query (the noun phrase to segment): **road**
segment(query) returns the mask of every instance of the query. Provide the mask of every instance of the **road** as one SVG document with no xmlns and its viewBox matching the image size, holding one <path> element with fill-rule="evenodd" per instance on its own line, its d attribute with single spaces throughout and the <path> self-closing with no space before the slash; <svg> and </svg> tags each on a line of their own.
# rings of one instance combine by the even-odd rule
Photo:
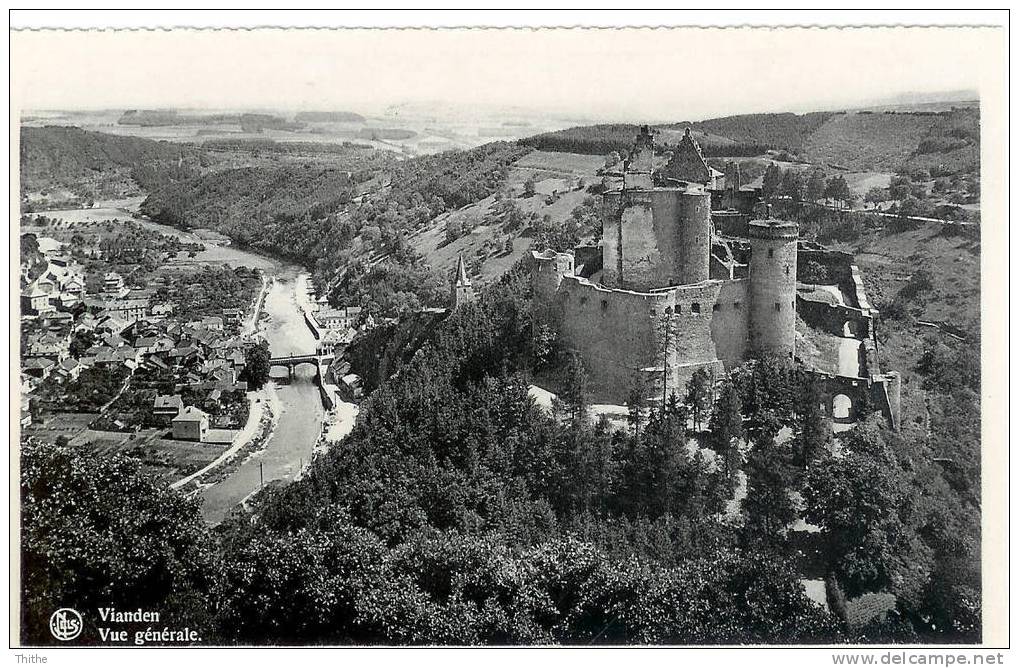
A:
<svg viewBox="0 0 1019 668">
<path fill-rule="evenodd" d="M 222 453 L 214 460 L 201 469 L 171 484 L 169 489 L 177 489 L 202 476 L 229 460 L 236 452 L 248 444 L 257 432 L 267 405 L 268 392 L 264 390 L 257 392 L 249 393 L 250 409 L 246 424 L 235 436 L 229 448 Z M 259 400 L 253 401 L 256 396 Z"/>
<path fill-rule="evenodd" d="M 859 359 L 859 350 L 862 343 L 859 339 L 846 337 L 841 337 L 839 344 L 839 360 L 838 371 L 839 375 L 857 377 L 861 377 L 861 371 Z"/>
</svg>

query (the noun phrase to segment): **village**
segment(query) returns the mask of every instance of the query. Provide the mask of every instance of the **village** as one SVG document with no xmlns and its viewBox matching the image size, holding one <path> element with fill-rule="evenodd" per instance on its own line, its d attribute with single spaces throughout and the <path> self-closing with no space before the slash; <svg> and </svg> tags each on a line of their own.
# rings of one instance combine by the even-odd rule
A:
<svg viewBox="0 0 1019 668">
<path fill-rule="evenodd" d="M 270 364 L 269 347 L 262 330 L 266 315 L 262 306 L 274 277 L 263 269 L 200 260 L 205 247 L 145 228 L 133 221 L 118 221 L 116 237 L 104 233 L 104 223 L 48 221 L 46 228 L 22 236 L 21 319 L 21 427 L 25 437 L 47 437 L 72 445 L 90 443 L 104 452 L 127 451 L 172 484 L 191 481 L 196 473 L 223 475 L 240 461 L 236 453 L 249 454 L 265 446 L 278 422 L 279 404 L 275 388 L 288 384 L 294 368 Z M 296 297 L 305 325 L 316 341 L 315 353 L 330 362 L 314 376 L 326 408 L 360 397 L 360 380 L 338 354 L 358 333 L 376 324 L 357 307 L 332 308 L 301 280 Z M 338 438 L 333 413 L 326 413 L 323 429 Z"/>
</svg>

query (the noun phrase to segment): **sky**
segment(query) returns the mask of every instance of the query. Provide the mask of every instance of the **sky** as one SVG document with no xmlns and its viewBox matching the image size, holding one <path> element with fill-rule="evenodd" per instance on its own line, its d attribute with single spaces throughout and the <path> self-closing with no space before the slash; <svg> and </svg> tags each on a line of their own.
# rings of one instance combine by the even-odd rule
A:
<svg viewBox="0 0 1019 668">
<path fill-rule="evenodd" d="M 393 104 L 427 102 L 458 108 L 514 105 L 532 110 L 604 120 L 680 121 L 751 112 L 833 109 L 877 102 L 900 94 L 979 89 L 988 84 L 986 63 L 1004 41 L 996 29 L 907 28 L 793 29 L 684 28 L 607 30 L 562 29 L 386 30 L 112 31 L 12 32 L 12 92 L 20 109 L 166 108 L 347 110 L 371 114 Z"/>
</svg>

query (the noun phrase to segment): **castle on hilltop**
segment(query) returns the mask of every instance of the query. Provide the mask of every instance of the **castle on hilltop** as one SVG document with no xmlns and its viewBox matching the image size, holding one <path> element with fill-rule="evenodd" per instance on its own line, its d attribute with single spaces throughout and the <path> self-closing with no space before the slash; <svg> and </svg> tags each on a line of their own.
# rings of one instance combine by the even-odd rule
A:
<svg viewBox="0 0 1019 668">
<path fill-rule="evenodd" d="M 549 327 L 584 360 L 592 396 L 620 404 L 641 376 L 659 398 L 671 390 L 681 397 L 691 376 L 701 368 L 717 379 L 728 369 L 756 355 L 794 359 L 796 346 L 798 225 L 771 217 L 770 208 L 758 202 L 757 190 L 741 185 L 738 168 L 731 163 L 724 174 L 710 168 L 688 129 L 664 166 L 656 167 L 654 137 L 646 126 L 641 129 L 621 172 L 609 175 L 601 203 L 602 237 L 600 248 L 578 248 L 574 253 L 532 252 L 532 278 L 535 322 Z M 717 232 L 713 222 L 712 200 L 728 209 L 716 212 L 727 227 L 725 235 Z M 858 378 L 863 391 L 873 395 L 870 378 Z M 871 313 L 857 308 L 859 318 L 869 329 Z M 883 385 L 878 394 L 888 395 Z"/>
</svg>

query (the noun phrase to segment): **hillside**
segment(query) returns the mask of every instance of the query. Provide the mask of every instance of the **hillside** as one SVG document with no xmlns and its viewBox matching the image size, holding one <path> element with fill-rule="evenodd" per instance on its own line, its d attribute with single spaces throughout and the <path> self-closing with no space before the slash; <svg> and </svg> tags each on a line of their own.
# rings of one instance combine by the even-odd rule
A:
<svg viewBox="0 0 1019 668">
<path fill-rule="evenodd" d="M 606 124 L 576 127 L 540 134 L 519 140 L 518 143 L 544 151 L 599 155 L 605 155 L 614 151 L 625 152 L 631 148 L 640 126 L 634 124 Z M 696 128 L 692 133 L 706 156 L 739 155 L 754 155 L 765 152 L 770 146 L 757 141 L 740 141 Z M 654 128 L 658 131 L 660 145 L 677 144 L 683 132 L 678 126 L 662 126 Z"/>
<path fill-rule="evenodd" d="M 804 142 L 803 153 L 810 160 L 827 164 L 832 163 L 855 169 L 882 169 L 894 171 L 910 156 L 936 120 L 935 116 L 906 114 L 877 114 L 857 113 L 840 115 L 821 126 Z"/>
<path fill-rule="evenodd" d="M 791 113 L 754 114 L 738 115 L 695 122 L 678 123 L 673 128 L 680 129 L 688 126 L 696 130 L 728 138 L 739 143 L 766 145 L 771 148 L 797 151 L 814 132 L 838 114 L 831 112 L 817 112 L 799 115 Z"/>
<path fill-rule="evenodd" d="M 587 188 L 599 182 L 597 171 L 603 164 L 603 158 L 579 154 L 534 151 L 514 162 L 500 192 L 466 206 L 440 215 L 433 222 L 409 235 L 408 242 L 431 266 L 445 270 L 454 266 L 459 255 L 463 255 L 475 280 L 483 284 L 497 279 L 536 244 L 541 233 L 539 221 L 547 220 L 546 228 L 559 229 L 568 223 L 576 210 L 592 197 Z M 525 193 L 525 183 L 530 180 L 534 182 L 534 195 Z M 454 240 L 450 238 L 449 230 L 460 231 Z"/>
<path fill-rule="evenodd" d="M 242 167 L 215 172 L 164 188 L 150 195 L 142 204 L 140 210 L 155 221 L 183 228 L 209 228 L 222 233 L 243 245 L 293 258 L 307 257 L 318 243 L 325 241 L 319 226 L 312 224 L 350 202 L 354 193 L 354 184 L 348 172 L 334 169 L 294 167 Z"/>
<path fill-rule="evenodd" d="M 790 152 L 803 161 L 858 171 L 894 172 L 913 169 L 935 170 L 936 176 L 979 171 L 979 109 L 961 108 L 941 112 L 835 112 L 752 114 L 657 126 L 660 144 L 666 147 L 675 143 L 681 130 L 689 126 L 706 156 L 756 156 L 771 151 Z M 637 131 L 637 125 L 593 125 L 539 134 L 519 142 L 542 150 L 604 155 L 612 151 L 628 151 Z"/>
<path fill-rule="evenodd" d="M 426 306 L 445 305 L 445 267 L 434 269 L 406 240 L 411 234 L 443 224 L 436 217 L 485 199 L 504 186 L 510 164 L 529 150 L 509 143 L 494 143 L 467 151 L 455 151 L 394 162 L 390 160 L 365 162 L 364 149 L 351 144 L 349 155 L 331 150 L 306 159 L 270 150 L 274 163 L 265 163 L 266 150 L 283 146 L 257 143 L 257 166 L 218 168 L 153 192 L 141 205 L 141 212 L 159 222 L 187 228 L 207 228 L 224 234 L 239 244 L 300 263 L 314 271 L 314 281 L 339 303 L 364 305 L 377 314 L 393 315 Z M 228 143 L 225 156 L 216 151 L 217 160 L 235 162 L 252 159 L 250 154 L 231 152 L 237 145 Z M 350 157 L 344 170 L 344 155 Z"/>
<path fill-rule="evenodd" d="M 365 117 L 357 113 L 345 111 L 304 111 L 298 112 L 295 116 L 295 120 L 299 122 L 328 122 L 332 123 L 341 122 L 356 122 L 358 123 L 366 121 Z"/>
<path fill-rule="evenodd" d="M 882 312 L 878 330 L 879 354 L 883 368 L 898 370 L 902 375 L 902 431 L 913 438 L 926 441 L 936 457 L 944 458 L 945 478 L 978 508 L 980 503 L 981 429 L 980 425 L 981 343 L 980 240 L 975 233 L 930 224 L 900 232 L 867 234 L 854 245 L 869 297 Z M 919 323 L 946 324 L 940 328 Z"/>
<path fill-rule="evenodd" d="M 193 147 L 173 143 L 85 131 L 74 127 L 47 126 L 42 128 L 22 127 L 20 138 L 20 166 L 22 196 L 33 202 L 47 200 L 68 200 L 76 197 L 96 199 L 136 196 L 143 191 L 136 177 L 136 169 L 145 168 L 148 177 L 157 181 L 169 180 L 167 173 L 179 168 L 198 169 L 208 161 L 203 154 Z"/>
</svg>

